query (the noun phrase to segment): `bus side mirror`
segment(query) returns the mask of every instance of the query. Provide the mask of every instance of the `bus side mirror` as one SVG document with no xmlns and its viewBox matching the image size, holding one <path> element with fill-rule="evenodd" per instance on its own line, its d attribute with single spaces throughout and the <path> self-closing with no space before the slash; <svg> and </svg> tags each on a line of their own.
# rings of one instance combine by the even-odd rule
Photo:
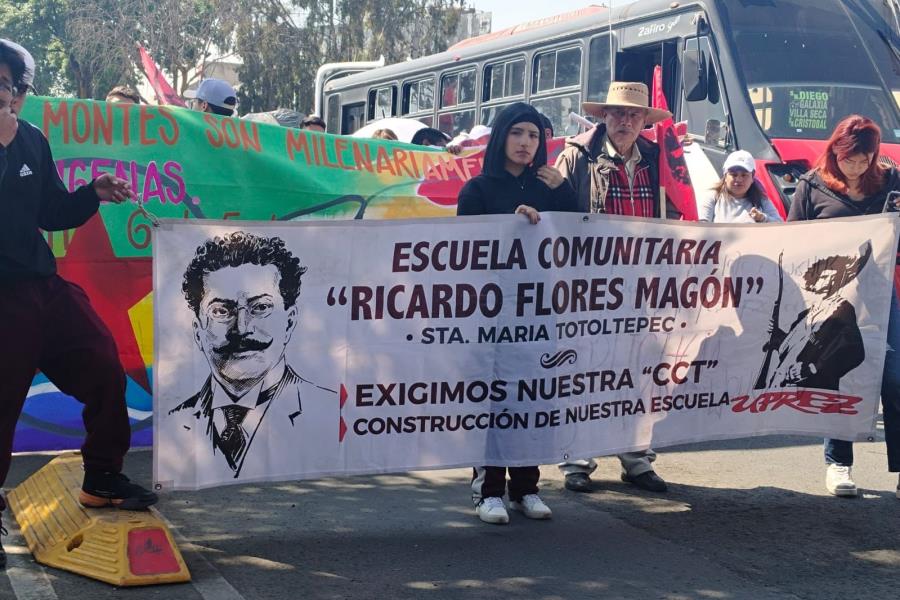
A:
<svg viewBox="0 0 900 600">
<path fill-rule="evenodd" d="M 692 49 L 683 51 L 683 82 L 686 100 L 691 102 L 703 100 L 707 98 L 709 89 L 708 80 L 707 58 L 705 53 L 699 50 Z"/>
</svg>

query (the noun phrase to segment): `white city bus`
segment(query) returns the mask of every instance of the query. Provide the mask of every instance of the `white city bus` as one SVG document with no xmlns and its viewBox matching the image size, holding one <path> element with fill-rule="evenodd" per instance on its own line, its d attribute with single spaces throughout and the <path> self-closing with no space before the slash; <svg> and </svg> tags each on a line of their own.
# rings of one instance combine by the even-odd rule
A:
<svg viewBox="0 0 900 600">
<path fill-rule="evenodd" d="M 607 11 L 598 7 L 464 41 L 443 53 L 332 79 L 325 83 L 321 100 L 329 133 L 349 134 L 370 121 L 391 116 L 416 118 L 451 135 L 479 124 L 489 125 L 499 110 L 513 101 L 528 101 L 552 120 L 557 136 L 575 132 L 569 113 L 579 112 L 582 101 L 602 101 L 613 74 L 617 80 L 642 81 L 650 85 L 654 65 L 663 65 L 665 94 L 677 120 L 687 121 L 687 132 L 717 168 L 732 149 L 748 149 L 759 161 L 757 171 L 770 197 L 788 205 L 797 176 L 811 166 L 836 122 L 850 113 L 861 113 L 874 119 L 883 128 L 883 155 L 900 163 L 900 112 L 895 98 L 900 92 L 900 56 L 896 0 L 707 0 L 697 1 L 643 0 Z"/>
</svg>

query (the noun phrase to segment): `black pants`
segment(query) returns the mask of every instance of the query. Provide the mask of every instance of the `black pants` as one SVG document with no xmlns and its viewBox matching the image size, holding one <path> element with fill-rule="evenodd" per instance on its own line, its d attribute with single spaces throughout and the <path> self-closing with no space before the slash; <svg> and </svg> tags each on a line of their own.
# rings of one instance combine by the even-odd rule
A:
<svg viewBox="0 0 900 600">
<path fill-rule="evenodd" d="M 40 369 L 62 392 L 72 396 L 85 405 L 82 415 L 87 434 L 81 450 L 85 468 L 119 472 L 130 443 L 130 430 L 125 399 L 126 376 L 121 366 L 113 337 L 91 306 L 82 288 L 55 276 L 0 286 L 0 341 L 0 424 L 0 485 L 4 482 L 10 466 L 14 431 L 36 369 Z"/>
<path fill-rule="evenodd" d="M 473 500 L 477 506 L 483 498 L 492 497 L 502 497 L 506 490 L 506 472 L 509 471 L 509 500 L 514 501 L 521 501 L 524 495 L 538 493 L 538 483 L 540 476 L 539 466 L 515 467 L 502 467 L 486 466 L 473 468 L 473 478 L 472 482 Z"/>
</svg>

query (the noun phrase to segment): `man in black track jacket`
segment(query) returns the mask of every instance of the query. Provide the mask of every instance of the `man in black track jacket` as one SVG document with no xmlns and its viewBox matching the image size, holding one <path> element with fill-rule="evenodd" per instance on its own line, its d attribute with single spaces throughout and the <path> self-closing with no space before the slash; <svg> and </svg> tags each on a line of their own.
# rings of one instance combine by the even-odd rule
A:
<svg viewBox="0 0 900 600">
<path fill-rule="evenodd" d="M 65 230 L 82 225 L 96 213 L 101 201 L 120 203 L 135 196 L 127 182 L 106 173 L 70 194 L 57 173 L 47 140 L 36 127 L 18 118 L 34 75 L 34 60 L 24 48 L 7 40 L 0 40 L 0 374 L 0 486 L 5 480 L 10 466 L 14 429 L 36 370 L 40 369 L 55 386 L 84 403 L 83 419 L 87 434 L 82 448 L 85 476 L 79 499 L 84 506 L 95 507 L 114 506 L 125 509 L 144 509 L 157 501 L 155 494 L 129 481 L 121 472 L 123 459 L 130 446 L 130 429 L 125 400 L 126 379 L 112 335 L 95 312 L 82 288 L 57 276 L 55 258 L 41 231 Z M 0 567 L 5 565 L 5 555 L 0 546 Z"/>
</svg>

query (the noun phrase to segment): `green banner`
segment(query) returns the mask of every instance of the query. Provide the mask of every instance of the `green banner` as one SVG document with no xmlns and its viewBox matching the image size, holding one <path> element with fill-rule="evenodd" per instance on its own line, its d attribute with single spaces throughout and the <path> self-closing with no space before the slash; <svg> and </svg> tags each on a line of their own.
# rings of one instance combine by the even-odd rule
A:
<svg viewBox="0 0 900 600">
<path fill-rule="evenodd" d="M 457 193 L 465 181 L 480 172 L 481 154 L 474 151 L 457 157 L 443 150 L 398 143 L 324 134 L 196 112 L 183 108 L 30 97 L 20 116 L 42 130 L 49 140 L 61 179 L 72 190 L 107 171 L 129 181 L 143 207 L 156 217 L 260 220 L 408 218 L 455 215 Z M 120 205 L 102 204 L 99 215 L 77 230 L 45 234 L 56 255 L 61 276 L 84 287 L 96 309 L 114 335 L 129 379 L 128 403 L 136 434 L 135 444 L 150 444 L 152 339 L 151 222 L 135 201 Z M 64 396 L 39 374 L 34 382 L 16 440 L 16 451 L 78 447 L 81 439 L 80 404 Z"/>
</svg>

